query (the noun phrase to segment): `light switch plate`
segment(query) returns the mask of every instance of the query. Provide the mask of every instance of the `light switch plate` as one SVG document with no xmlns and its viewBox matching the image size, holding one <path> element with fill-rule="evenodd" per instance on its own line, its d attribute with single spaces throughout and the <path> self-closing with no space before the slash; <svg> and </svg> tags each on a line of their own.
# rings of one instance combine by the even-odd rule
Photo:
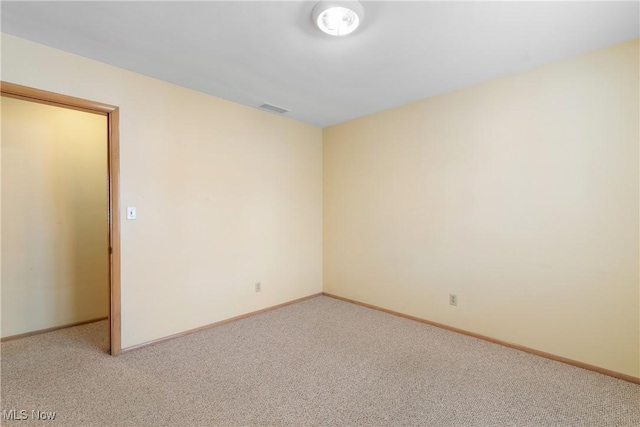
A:
<svg viewBox="0 0 640 427">
<path fill-rule="evenodd" d="M 127 207 L 126 210 L 126 215 L 128 220 L 135 220 L 137 216 L 136 207 Z"/>
</svg>

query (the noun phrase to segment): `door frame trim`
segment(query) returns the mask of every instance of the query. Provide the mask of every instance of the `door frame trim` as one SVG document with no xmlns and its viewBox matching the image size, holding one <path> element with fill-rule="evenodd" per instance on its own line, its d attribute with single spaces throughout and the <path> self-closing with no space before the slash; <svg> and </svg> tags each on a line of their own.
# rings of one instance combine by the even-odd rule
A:
<svg viewBox="0 0 640 427">
<path fill-rule="evenodd" d="M 121 353 L 121 265 L 120 236 L 119 161 L 119 107 L 115 106 L 24 86 L 0 80 L 0 95 L 45 104 L 103 115 L 107 117 L 108 129 L 107 147 L 108 151 L 108 224 L 110 253 L 109 270 L 109 322 L 110 354 L 117 355 Z"/>
</svg>

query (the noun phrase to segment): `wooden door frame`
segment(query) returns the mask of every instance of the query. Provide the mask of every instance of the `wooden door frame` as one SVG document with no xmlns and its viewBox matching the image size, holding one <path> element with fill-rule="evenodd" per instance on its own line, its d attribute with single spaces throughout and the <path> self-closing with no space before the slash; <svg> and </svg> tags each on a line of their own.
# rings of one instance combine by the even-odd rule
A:
<svg viewBox="0 0 640 427">
<path fill-rule="evenodd" d="M 121 281 L 120 226 L 119 175 L 119 107 L 60 94 L 2 81 L 0 81 L 0 95 L 30 101 L 103 115 L 107 117 L 108 127 L 107 147 L 108 151 L 108 204 L 109 260 L 109 321 L 110 355 L 118 355 L 121 351 Z"/>
</svg>

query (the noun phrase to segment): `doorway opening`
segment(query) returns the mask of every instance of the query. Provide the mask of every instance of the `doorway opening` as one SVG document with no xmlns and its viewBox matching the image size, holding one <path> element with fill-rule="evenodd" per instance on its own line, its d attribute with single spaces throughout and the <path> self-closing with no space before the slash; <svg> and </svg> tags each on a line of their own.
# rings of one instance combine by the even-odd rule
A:
<svg viewBox="0 0 640 427">
<path fill-rule="evenodd" d="M 0 82 L 0 93 L 2 97 L 13 98 L 68 109 L 97 114 L 106 117 L 107 125 L 107 163 L 106 167 L 107 195 L 106 209 L 108 254 L 108 288 L 109 348 L 110 355 L 118 355 L 121 351 L 121 321 L 120 264 L 120 229 L 119 206 L 119 109 L 115 106 L 37 89 L 6 82 Z"/>
</svg>

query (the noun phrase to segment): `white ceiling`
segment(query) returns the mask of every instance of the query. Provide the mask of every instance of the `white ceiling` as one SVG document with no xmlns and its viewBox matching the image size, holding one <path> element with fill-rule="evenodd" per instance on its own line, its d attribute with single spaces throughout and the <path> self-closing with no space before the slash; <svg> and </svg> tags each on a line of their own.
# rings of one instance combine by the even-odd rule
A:
<svg viewBox="0 0 640 427">
<path fill-rule="evenodd" d="M 640 30 L 640 2 L 623 2 L 410 2 L 388 1 L 364 2 L 365 15 L 362 27 L 350 36 L 338 38 L 322 34 L 310 20 L 315 1 L 139 2 L 15 2 L 1 1 L 1 31 L 253 107 L 268 103 L 290 110 L 285 116 L 322 127 L 458 89 L 486 80 L 638 37 Z"/>
</svg>

